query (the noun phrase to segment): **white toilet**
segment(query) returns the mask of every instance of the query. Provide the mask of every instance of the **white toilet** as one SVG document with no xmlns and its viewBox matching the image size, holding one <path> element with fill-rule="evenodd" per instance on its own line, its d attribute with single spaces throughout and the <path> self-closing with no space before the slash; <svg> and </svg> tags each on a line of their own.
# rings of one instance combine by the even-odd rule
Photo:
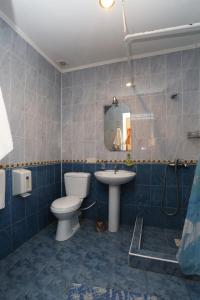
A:
<svg viewBox="0 0 200 300">
<path fill-rule="evenodd" d="M 69 172 L 64 174 L 64 180 L 66 193 L 66 197 L 59 198 L 52 202 L 51 207 L 51 212 L 55 215 L 58 220 L 57 230 L 56 235 L 56 241 L 63 241 L 68 239 L 77 231 L 80 226 L 78 218 L 79 213 L 79 209 L 82 203 L 84 198 L 88 195 L 89 191 L 91 174 L 82 172 Z"/>
</svg>

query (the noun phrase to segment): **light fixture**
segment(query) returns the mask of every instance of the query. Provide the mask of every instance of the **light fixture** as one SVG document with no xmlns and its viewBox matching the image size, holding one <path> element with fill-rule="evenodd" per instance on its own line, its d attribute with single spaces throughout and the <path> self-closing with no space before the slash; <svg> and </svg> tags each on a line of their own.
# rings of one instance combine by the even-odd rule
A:
<svg viewBox="0 0 200 300">
<path fill-rule="evenodd" d="M 101 7 L 107 10 L 111 9 L 114 5 L 115 4 L 115 0 L 99 0 L 99 3 Z"/>
<path fill-rule="evenodd" d="M 131 87 L 132 86 L 132 82 L 127 82 L 126 85 L 126 87 Z"/>
<path fill-rule="evenodd" d="M 118 101 L 116 97 L 114 96 L 113 98 L 112 105 L 118 106 Z"/>
</svg>

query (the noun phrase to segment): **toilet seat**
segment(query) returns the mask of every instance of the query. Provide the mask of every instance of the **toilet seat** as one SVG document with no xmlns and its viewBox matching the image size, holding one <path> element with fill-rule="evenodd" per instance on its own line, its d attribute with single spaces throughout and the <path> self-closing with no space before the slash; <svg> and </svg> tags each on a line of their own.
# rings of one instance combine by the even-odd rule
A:
<svg viewBox="0 0 200 300">
<path fill-rule="evenodd" d="M 60 198 L 59 198 L 53 201 L 51 205 L 51 208 L 52 212 L 63 213 L 73 212 L 74 211 L 78 209 L 81 205 L 81 199 L 79 197 L 75 196 L 68 196 Z"/>
</svg>

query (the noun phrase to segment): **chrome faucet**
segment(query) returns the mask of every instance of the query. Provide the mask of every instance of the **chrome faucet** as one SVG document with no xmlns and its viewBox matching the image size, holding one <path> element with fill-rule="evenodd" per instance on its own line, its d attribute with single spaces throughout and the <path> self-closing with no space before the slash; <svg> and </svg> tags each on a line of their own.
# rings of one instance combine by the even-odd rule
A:
<svg viewBox="0 0 200 300">
<path fill-rule="evenodd" d="M 115 175 L 118 171 L 117 163 L 115 163 L 114 170 Z"/>
</svg>

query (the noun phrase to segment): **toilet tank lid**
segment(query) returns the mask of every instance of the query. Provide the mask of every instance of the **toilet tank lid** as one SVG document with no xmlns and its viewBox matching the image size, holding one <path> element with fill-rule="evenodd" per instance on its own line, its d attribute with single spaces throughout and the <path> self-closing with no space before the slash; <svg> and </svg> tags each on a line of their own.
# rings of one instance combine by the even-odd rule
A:
<svg viewBox="0 0 200 300">
<path fill-rule="evenodd" d="M 68 172 L 63 175 L 66 177 L 70 177 L 83 178 L 87 178 L 91 176 L 91 174 L 90 173 L 82 172 Z"/>
</svg>

